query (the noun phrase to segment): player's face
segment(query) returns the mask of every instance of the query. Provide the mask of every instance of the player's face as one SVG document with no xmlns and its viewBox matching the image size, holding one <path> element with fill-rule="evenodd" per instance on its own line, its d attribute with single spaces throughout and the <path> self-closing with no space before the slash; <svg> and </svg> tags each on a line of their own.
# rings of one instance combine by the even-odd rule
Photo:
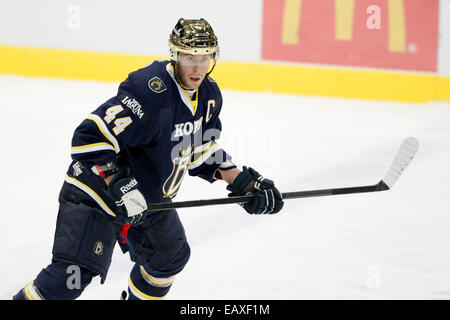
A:
<svg viewBox="0 0 450 320">
<path fill-rule="evenodd" d="M 197 89 L 200 85 L 204 79 L 209 69 L 211 62 L 211 55 L 192 55 L 180 53 L 178 61 L 178 65 L 179 69 L 178 76 L 181 82 L 183 87 L 190 90 Z"/>
</svg>

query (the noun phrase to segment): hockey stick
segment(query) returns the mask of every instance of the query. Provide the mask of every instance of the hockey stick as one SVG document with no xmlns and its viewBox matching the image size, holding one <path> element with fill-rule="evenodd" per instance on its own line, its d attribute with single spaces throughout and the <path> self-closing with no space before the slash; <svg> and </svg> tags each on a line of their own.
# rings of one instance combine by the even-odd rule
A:
<svg viewBox="0 0 450 320">
<path fill-rule="evenodd" d="M 325 189 L 304 191 L 290 192 L 282 193 L 283 199 L 291 199 L 313 197 L 337 195 L 372 192 L 383 191 L 391 189 L 402 173 L 412 160 L 417 152 L 419 145 L 418 140 L 410 136 L 404 140 L 396 156 L 385 177 L 377 183 L 372 185 L 353 187 Z M 178 202 L 158 203 L 149 205 L 148 210 L 153 211 L 204 206 L 237 203 L 246 203 L 252 201 L 253 195 L 246 196 L 241 196 L 201 200 L 195 200 Z"/>
</svg>

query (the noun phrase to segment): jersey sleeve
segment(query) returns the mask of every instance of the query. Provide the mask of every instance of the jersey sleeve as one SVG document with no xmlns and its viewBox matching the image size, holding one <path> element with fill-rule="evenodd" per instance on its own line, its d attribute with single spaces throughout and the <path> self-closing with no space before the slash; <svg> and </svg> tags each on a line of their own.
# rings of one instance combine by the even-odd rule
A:
<svg viewBox="0 0 450 320">
<path fill-rule="evenodd" d="M 231 160 L 231 156 L 224 151 L 217 141 L 220 137 L 222 129 L 222 125 L 219 117 L 222 105 L 222 99 L 220 92 L 214 106 L 209 109 L 210 114 L 206 113 L 205 124 L 205 128 L 203 131 L 203 144 L 194 149 L 192 160 L 189 166 L 189 174 L 192 176 L 197 176 L 212 183 L 218 179 L 215 176 L 217 169 L 235 167 Z"/>
<path fill-rule="evenodd" d="M 87 116 L 75 130 L 72 140 L 71 155 L 74 160 L 79 161 L 89 166 L 107 163 L 117 161 L 117 156 L 122 150 L 142 144 L 149 143 L 152 139 L 156 132 L 158 120 L 158 114 L 152 104 L 157 104 L 141 94 L 138 81 L 131 73 L 128 78 L 120 85 L 117 95 L 107 101 Z"/>
</svg>

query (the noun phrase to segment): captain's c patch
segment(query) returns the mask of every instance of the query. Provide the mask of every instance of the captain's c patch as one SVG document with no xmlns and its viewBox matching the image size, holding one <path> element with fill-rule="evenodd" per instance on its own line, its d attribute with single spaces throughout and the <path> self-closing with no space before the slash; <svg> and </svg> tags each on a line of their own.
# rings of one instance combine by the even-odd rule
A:
<svg viewBox="0 0 450 320">
<path fill-rule="evenodd" d="M 161 79 L 156 76 L 151 79 L 150 79 L 148 83 L 148 87 L 154 92 L 156 93 L 160 93 L 166 90 L 167 90 L 167 88 L 163 81 Z"/>
</svg>

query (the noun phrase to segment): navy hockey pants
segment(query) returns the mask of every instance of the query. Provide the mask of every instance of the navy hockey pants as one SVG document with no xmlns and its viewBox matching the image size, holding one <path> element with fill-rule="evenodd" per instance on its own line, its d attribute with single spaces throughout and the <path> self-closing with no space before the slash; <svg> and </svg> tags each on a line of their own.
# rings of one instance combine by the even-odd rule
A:
<svg viewBox="0 0 450 320">
<path fill-rule="evenodd" d="M 52 263 L 40 272 L 27 291 L 27 286 L 14 297 L 19 299 L 28 293 L 36 291 L 42 299 L 76 299 L 96 275 L 100 275 L 102 283 L 105 281 L 115 245 L 120 237 L 120 225 L 114 223 L 112 218 L 106 215 L 96 204 L 80 190 L 73 186 L 65 184 L 60 195 L 60 204 L 53 247 L 53 256 Z M 173 281 L 174 276 L 184 268 L 190 256 L 190 250 L 183 227 L 175 210 L 155 212 L 148 216 L 145 222 L 138 226 L 131 227 L 128 231 L 126 244 L 119 243 L 123 252 L 129 252 L 130 258 L 135 264 L 134 268 L 130 270 L 129 285 L 130 298 L 149 299 L 158 299 L 166 295 Z"/>
</svg>

